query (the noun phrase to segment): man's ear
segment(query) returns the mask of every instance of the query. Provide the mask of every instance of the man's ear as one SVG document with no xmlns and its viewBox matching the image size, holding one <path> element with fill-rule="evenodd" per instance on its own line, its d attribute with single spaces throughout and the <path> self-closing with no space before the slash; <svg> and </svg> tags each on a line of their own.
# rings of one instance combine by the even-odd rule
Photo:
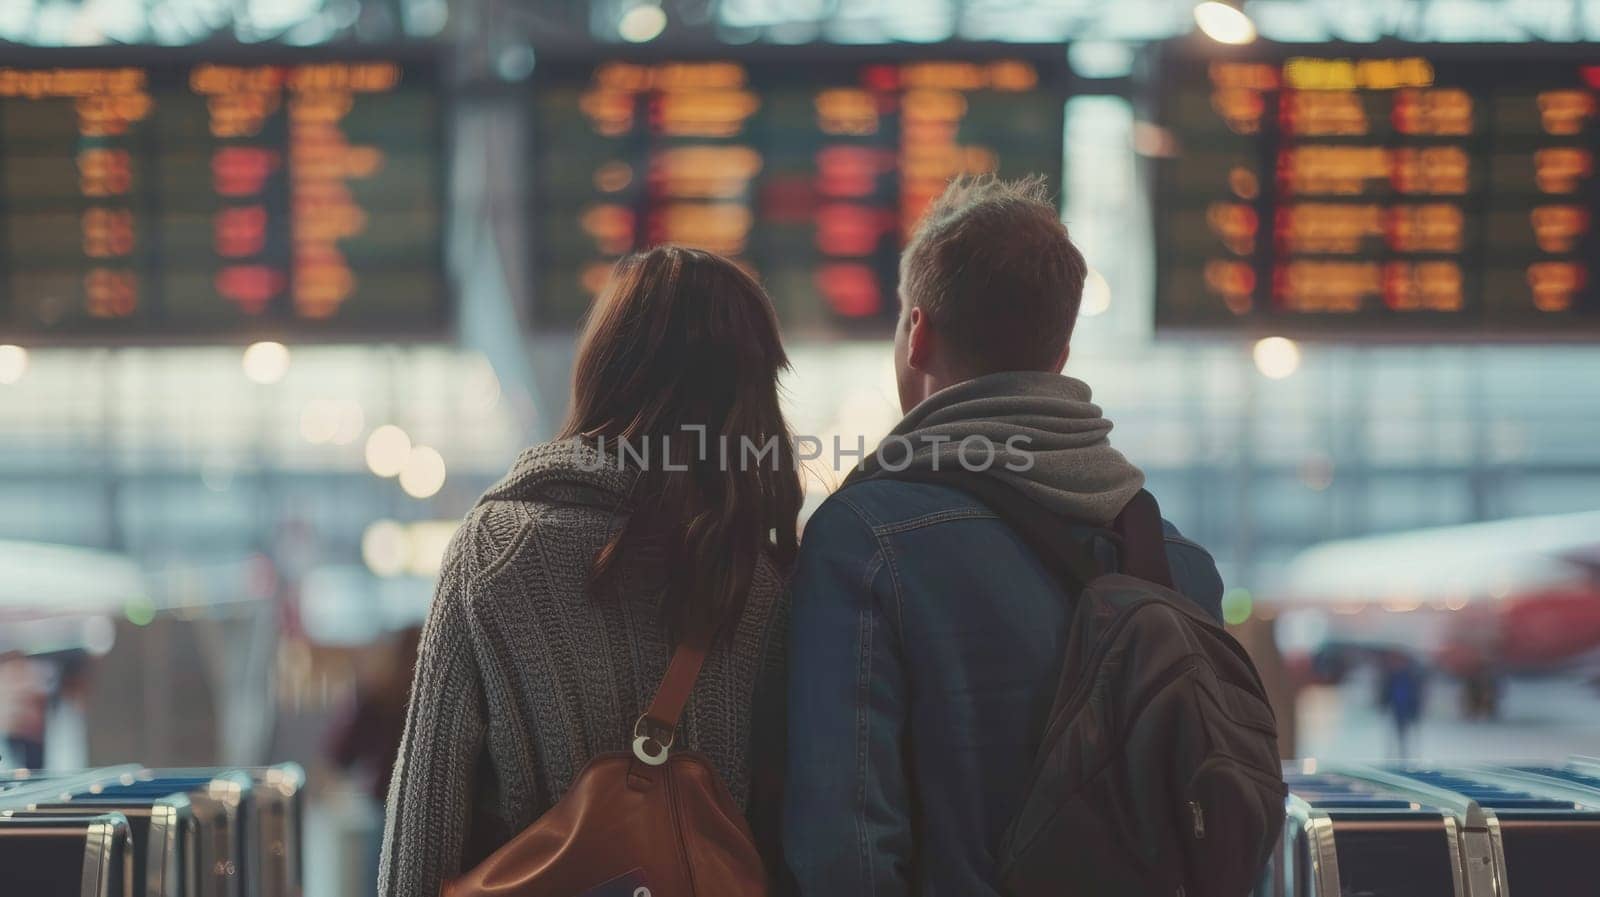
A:
<svg viewBox="0 0 1600 897">
<path fill-rule="evenodd" d="M 927 374 L 934 355 L 934 337 L 932 323 L 927 314 L 919 307 L 913 306 L 908 313 L 907 355 L 906 362 L 911 369 Z"/>
<path fill-rule="evenodd" d="M 1070 355 L 1070 343 L 1063 347 L 1055 363 L 1054 372 L 1059 373 L 1063 371 Z"/>
</svg>

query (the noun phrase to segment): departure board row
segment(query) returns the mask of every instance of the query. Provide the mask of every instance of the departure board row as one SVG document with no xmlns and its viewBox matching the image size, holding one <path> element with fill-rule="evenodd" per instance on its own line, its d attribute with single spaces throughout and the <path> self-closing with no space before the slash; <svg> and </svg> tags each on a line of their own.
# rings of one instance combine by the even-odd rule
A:
<svg viewBox="0 0 1600 897">
<path fill-rule="evenodd" d="M 533 79 L 535 169 L 532 218 L 533 257 L 538 261 L 534 316 L 541 328 L 570 328 L 581 318 L 616 260 L 625 253 L 668 242 L 710 249 L 739 259 L 768 287 L 787 329 L 813 333 L 880 332 L 895 315 L 898 253 L 926 206 L 957 174 L 995 172 L 1007 178 L 1042 173 L 1058 191 L 1062 164 L 1065 58 L 1062 47 L 922 47 L 914 54 L 887 54 L 885 48 L 771 47 L 733 57 L 542 59 Z"/>
<path fill-rule="evenodd" d="M 1156 101 L 1167 144 L 1156 149 L 1157 325 L 1172 329 L 1265 331 L 1307 337 L 1344 335 L 1475 338 L 1561 336 L 1600 331 L 1600 288 L 1594 218 L 1600 199 L 1594 168 L 1600 143 L 1600 58 L 1583 59 L 1547 47 L 1449 48 L 1392 45 L 1366 49 L 1271 47 L 1226 51 L 1213 45 L 1203 50 L 1170 48 L 1159 61 Z"/>
<path fill-rule="evenodd" d="M 197 59 L 158 59 L 93 52 L 80 63 L 67 51 L 49 54 L 47 64 L 0 63 L 0 341 L 74 339 L 105 341 L 234 340 L 273 336 L 352 338 L 441 335 L 449 321 L 441 261 L 441 98 L 433 65 L 415 60 L 275 57 L 259 63 Z"/>
</svg>

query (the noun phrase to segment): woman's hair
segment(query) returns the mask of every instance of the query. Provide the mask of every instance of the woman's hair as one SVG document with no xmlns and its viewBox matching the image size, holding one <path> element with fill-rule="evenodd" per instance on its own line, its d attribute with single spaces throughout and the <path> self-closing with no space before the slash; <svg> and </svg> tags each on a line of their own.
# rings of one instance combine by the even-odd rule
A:
<svg viewBox="0 0 1600 897">
<path fill-rule="evenodd" d="M 627 519 L 594 559 L 590 583 L 592 593 L 618 578 L 626 558 L 655 557 L 664 562 L 667 583 L 661 613 L 674 637 L 714 631 L 737 620 L 764 550 L 785 570 L 794 561 L 802 488 L 791 436 L 780 408 L 777 376 L 788 366 L 771 300 L 756 281 L 731 261 L 708 252 L 669 246 L 623 258 L 589 314 L 575 362 L 572 409 L 561 438 L 605 438 L 607 463 L 621 456 L 620 443 L 649 452 L 634 486 Z"/>
</svg>

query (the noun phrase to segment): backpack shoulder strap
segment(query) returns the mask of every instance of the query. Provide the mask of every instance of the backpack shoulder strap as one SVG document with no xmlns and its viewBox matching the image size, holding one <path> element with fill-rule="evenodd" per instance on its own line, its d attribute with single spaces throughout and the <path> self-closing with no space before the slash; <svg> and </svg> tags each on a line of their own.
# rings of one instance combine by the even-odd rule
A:
<svg viewBox="0 0 1600 897">
<path fill-rule="evenodd" d="M 1159 506 L 1153 495 L 1142 488 L 1128 503 L 1115 519 L 1112 527 L 1121 539 L 1121 569 L 1127 574 L 1167 588 L 1175 588 L 1165 547 L 1165 536 Z"/>
<path fill-rule="evenodd" d="M 652 766 L 664 763 L 675 739 L 676 728 L 704 662 L 710 640 L 702 635 L 684 638 L 675 649 L 663 678 L 648 709 L 635 723 L 633 750 L 638 759 Z"/>
</svg>

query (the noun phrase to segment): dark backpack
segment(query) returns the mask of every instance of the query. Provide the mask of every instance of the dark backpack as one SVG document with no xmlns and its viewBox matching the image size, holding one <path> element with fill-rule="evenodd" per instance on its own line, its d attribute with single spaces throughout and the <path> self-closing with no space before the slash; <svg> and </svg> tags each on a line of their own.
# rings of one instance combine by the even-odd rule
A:
<svg viewBox="0 0 1600 897">
<path fill-rule="evenodd" d="M 1010 825 L 998 856 L 1001 879 L 1012 897 L 1244 897 L 1254 888 L 1282 830 L 1285 798 L 1274 718 L 1257 672 L 1243 648 L 1217 623 L 1172 587 L 1159 508 L 1150 493 L 1140 491 L 1114 522 L 1122 572 L 1102 573 L 1074 526 L 995 480 L 956 473 L 915 478 L 968 490 L 1006 520 L 1075 593 L 1060 681 L 1021 810 Z"/>
<path fill-rule="evenodd" d="M 1278 757 L 1277 727 L 1256 669 L 1235 639 L 1172 587 L 1159 509 L 1148 492 L 1139 492 L 1114 523 L 1122 542 L 1122 571 L 1092 577 L 1077 595 L 1059 684 L 1030 787 L 1000 851 L 1000 875 L 1014 897 L 1084 895 L 1185 895 L 1189 897 L 1243 897 L 1254 888 L 1283 828 L 1283 774 Z"/>
</svg>

